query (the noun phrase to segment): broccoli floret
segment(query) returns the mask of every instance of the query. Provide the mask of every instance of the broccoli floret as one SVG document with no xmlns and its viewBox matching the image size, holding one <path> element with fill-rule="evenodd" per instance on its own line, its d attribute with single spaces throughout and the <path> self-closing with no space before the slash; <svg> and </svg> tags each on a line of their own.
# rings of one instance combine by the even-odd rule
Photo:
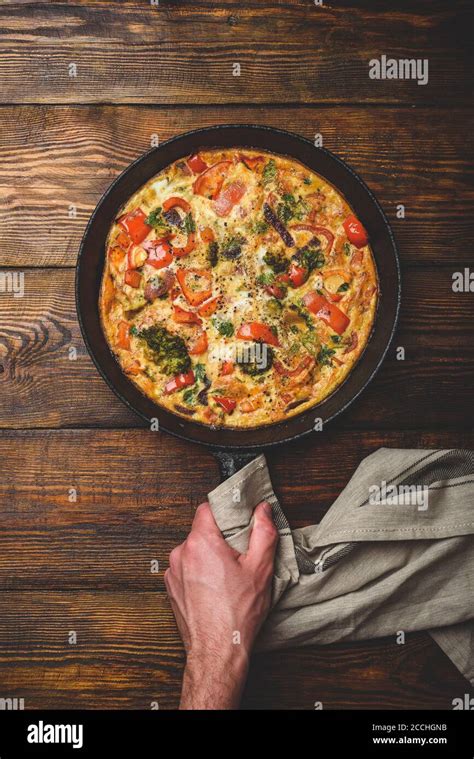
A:
<svg viewBox="0 0 474 759">
<path fill-rule="evenodd" d="M 309 313 L 303 305 L 301 301 L 300 303 L 294 303 L 289 306 L 290 309 L 298 313 L 298 314 L 305 323 L 310 331 L 314 330 L 314 325 L 313 320 Z"/>
<path fill-rule="evenodd" d="M 294 255 L 294 259 L 307 268 L 310 273 L 314 270 L 325 265 L 325 258 L 320 248 L 320 242 L 317 238 L 313 238 L 307 245 L 302 248 Z"/>
<path fill-rule="evenodd" d="M 273 271 L 263 272 L 256 277 L 256 283 L 265 286 L 273 284 L 275 280 L 275 275 Z"/>
<path fill-rule="evenodd" d="M 273 366 L 274 354 L 273 349 L 267 345 L 262 345 L 262 351 L 257 354 L 257 350 L 249 351 L 248 354 L 239 357 L 237 362 L 241 370 L 246 374 L 253 377 L 260 375 L 268 371 Z"/>
<path fill-rule="evenodd" d="M 289 261 L 284 254 L 277 253 L 273 253 L 269 251 L 265 253 L 263 258 L 264 262 L 276 273 L 281 273 L 287 271 L 289 265 Z"/>
<path fill-rule="evenodd" d="M 304 218 L 309 213 L 310 207 L 300 196 L 297 200 L 291 193 L 286 193 L 282 196 L 283 202 L 278 205 L 277 210 L 277 215 L 282 223 L 286 224 L 293 218 L 300 220 Z"/>
<path fill-rule="evenodd" d="M 191 367 L 191 360 L 184 341 L 180 336 L 169 333 L 165 328 L 158 325 L 153 325 L 138 332 L 137 337 L 144 340 L 151 354 L 152 359 L 166 375 L 175 375 L 188 372 Z"/>
</svg>

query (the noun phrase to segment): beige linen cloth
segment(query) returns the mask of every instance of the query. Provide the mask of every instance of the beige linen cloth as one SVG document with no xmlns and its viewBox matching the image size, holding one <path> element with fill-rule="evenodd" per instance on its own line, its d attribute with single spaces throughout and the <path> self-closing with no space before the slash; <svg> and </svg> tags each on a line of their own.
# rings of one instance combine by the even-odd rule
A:
<svg viewBox="0 0 474 759">
<path fill-rule="evenodd" d="M 291 531 L 272 486 L 265 458 L 262 454 L 210 493 L 208 498 L 217 523 L 228 543 L 242 553 L 247 549 L 253 509 L 262 500 L 270 501 L 279 534 L 273 589 L 272 609 L 258 639 L 258 649 L 265 649 L 375 638 L 426 629 L 462 673 L 474 684 L 474 452 L 464 450 L 406 450 L 380 449 L 362 461 L 350 481 L 319 524 Z"/>
</svg>

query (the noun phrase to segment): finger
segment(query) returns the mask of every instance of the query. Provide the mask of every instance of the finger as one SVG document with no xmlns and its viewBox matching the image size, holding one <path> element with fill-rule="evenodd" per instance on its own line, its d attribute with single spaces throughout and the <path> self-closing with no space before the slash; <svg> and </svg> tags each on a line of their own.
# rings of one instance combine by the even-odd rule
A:
<svg viewBox="0 0 474 759">
<path fill-rule="evenodd" d="M 171 552 L 169 556 L 168 563 L 170 570 L 175 574 L 180 574 L 181 568 L 182 546 L 184 544 L 179 544 L 181 545 L 175 547 Z"/>
<path fill-rule="evenodd" d="M 167 569 L 164 574 L 164 581 L 167 592 L 168 594 L 169 592 L 169 578 L 171 573 L 171 569 Z"/>
<path fill-rule="evenodd" d="M 207 534 L 213 534 L 222 536 L 211 509 L 208 502 L 204 502 L 198 506 L 193 520 L 192 531 L 201 531 Z"/>
<path fill-rule="evenodd" d="M 254 522 L 249 541 L 249 546 L 246 556 L 246 560 L 256 565 L 260 565 L 263 563 L 273 564 L 274 557 L 278 539 L 278 531 L 273 521 L 271 507 L 266 501 L 257 506 L 254 512 Z"/>
</svg>

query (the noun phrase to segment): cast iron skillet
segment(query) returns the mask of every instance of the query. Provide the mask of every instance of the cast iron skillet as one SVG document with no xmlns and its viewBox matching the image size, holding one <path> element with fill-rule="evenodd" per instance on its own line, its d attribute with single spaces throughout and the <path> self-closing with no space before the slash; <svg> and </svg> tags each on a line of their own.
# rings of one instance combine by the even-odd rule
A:
<svg viewBox="0 0 474 759">
<path fill-rule="evenodd" d="M 203 444 L 212 448 L 219 460 L 223 477 L 229 476 L 262 449 L 309 435 L 313 431 L 315 418 L 321 418 L 324 425 L 349 406 L 373 378 L 387 351 L 396 326 L 400 302 L 400 274 L 397 250 L 393 235 L 385 215 L 371 192 L 351 168 L 327 150 L 315 147 L 310 141 L 291 133 L 273 128 L 249 125 L 224 125 L 192 131 L 167 141 L 139 158 L 116 179 L 99 202 L 86 228 L 80 248 L 76 277 L 76 301 L 79 321 L 86 345 L 97 368 L 111 388 L 126 405 L 147 421 L 158 418 L 160 429 L 183 439 Z M 153 403 L 126 377 L 107 345 L 101 326 L 98 304 L 107 233 L 120 207 L 137 190 L 153 176 L 175 160 L 204 148 L 242 147 L 260 149 L 287 155 L 298 160 L 325 178 L 341 191 L 368 232 L 377 267 L 380 287 L 379 303 L 373 330 L 363 355 L 342 385 L 319 405 L 285 421 L 254 429 L 213 428 L 192 420 L 184 419 Z"/>
</svg>

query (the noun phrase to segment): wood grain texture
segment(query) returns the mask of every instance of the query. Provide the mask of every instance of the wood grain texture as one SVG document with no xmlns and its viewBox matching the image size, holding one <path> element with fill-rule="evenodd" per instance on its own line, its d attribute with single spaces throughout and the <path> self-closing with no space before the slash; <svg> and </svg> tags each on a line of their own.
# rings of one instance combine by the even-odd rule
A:
<svg viewBox="0 0 474 759">
<path fill-rule="evenodd" d="M 412 11 L 391 7 L 350 4 L 318 7 L 309 2 L 279 5 L 277 13 L 272 12 L 272 4 L 237 4 L 230 14 L 228 4 L 164 3 L 156 8 L 147 3 L 61 3 L 9 4 L 0 8 L 0 44 L 4 53 L 0 59 L 1 103 L 67 102 L 174 103 L 204 104 L 219 103 L 328 102 L 459 103 L 469 95 L 469 84 L 463 72 L 469 67 L 469 3 L 465 0 L 455 5 L 438 0 L 415 4 Z M 428 58 L 431 74 L 428 84 L 420 87 L 415 81 L 369 79 L 369 60 L 385 53 L 397 59 Z M 232 76 L 233 64 L 240 63 L 241 76 Z M 69 77 L 69 64 L 77 65 L 77 77 Z"/>
<path fill-rule="evenodd" d="M 25 295 L 22 299 L 5 292 L 0 297 L 0 382 L 4 399 L 0 411 L 0 427 L 129 427 L 145 425 L 117 399 L 97 373 L 82 342 L 75 312 L 73 279 L 75 273 L 69 269 L 30 269 L 25 272 Z M 470 429 L 474 412 L 471 393 L 474 347 L 465 332 L 474 315 L 474 302 L 470 293 L 452 293 L 452 271 L 448 268 L 407 269 L 404 276 L 403 304 L 399 329 L 392 347 L 380 371 L 369 387 L 336 424 L 338 429 L 406 430 L 415 429 Z M 405 361 L 396 360 L 397 346 L 405 347 Z M 68 360 L 71 346 L 77 349 L 77 360 Z"/>
<path fill-rule="evenodd" d="M 0 459 L 7 476 L 0 479 L 0 585 L 1 591 L 24 590 L 138 590 L 143 591 L 164 590 L 163 576 L 170 551 L 185 539 L 190 529 L 195 508 L 219 482 L 216 460 L 210 452 L 158 433 L 141 430 L 93 430 L 41 431 L 4 432 L 0 434 Z M 273 481 L 292 528 L 318 523 L 345 486 L 362 459 L 380 447 L 425 449 L 458 447 L 473 448 L 474 433 L 366 432 L 355 447 L 353 434 L 329 429 L 321 439 L 317 437 L 266 453 Z M 151 572 L 151 561 L 159 561 L 159 573 Z M 294 477 L 297 471 L 305 471 L 305 477 Z"/>
<path fill-rule="evenodd" d="M 211 107 L 203 111 L 187 108 L 176 109 L 125 107 L 23 107 L 0 107 L 0 266 L 70 266 L 75 264 L 80 241 L 88 219 L 101 195 L 120 172 L 142 153 L 148 150 L 156 134 L 161 142 L 190 129 L 224 123 L 256 123 L 288 129 L 314 141 L 315 134 L 322 134 L 324 146 L 349 162 L 376 194 L 392 224 L 404 263 L 469 263 L 474 239 L 474 225 L 470 211 L 474 196 L 467 146 L 474 131 L 474 117 L 459 108 L 450 111 L 448 121 L 446 111 L 421 108 L 378 108 L 375 116 L 373 110 L 359 107 L 313 107 L 287 108 Z M 397 219 L 397 206 L 401 202 L 405 207 L 406 219 Z"/>
<path fill-rule="evenodd" d="M 48 592 L 11 592 L 0 595 L 0 679 L 3 691 L 11 697 L 25 698 L 25 708 L 136 708 L 147 709 L 157 700 L 161 708 L 177 708 L 184 657 L 170 606 L 164 594 L 157 592 Z M 285 708 L 314 709 L 315 701 L 322 701 L 325 708 L 404 708 L 449 709 L 453 698 L 470 691 L 463 677 L 425 634 L 408 635 L 405 645 L 397 645 L 394 639 L 258 654 L 253 660 L 242 708 Z M 77 643 L 73 646 L 67 641 L 71 630 L 77 633 Z"/>
</svg>

